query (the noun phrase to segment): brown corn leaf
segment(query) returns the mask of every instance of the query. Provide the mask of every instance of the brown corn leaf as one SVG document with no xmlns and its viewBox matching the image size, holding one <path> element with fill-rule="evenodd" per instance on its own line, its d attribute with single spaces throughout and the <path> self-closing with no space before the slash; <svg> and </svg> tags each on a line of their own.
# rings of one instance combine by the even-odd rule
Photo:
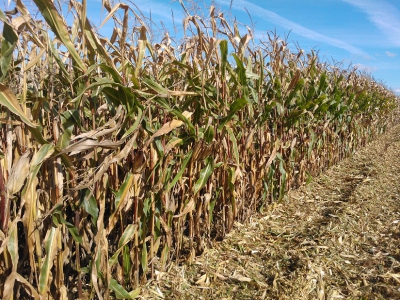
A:
<svg viewBox="0 0 400 300">
<path fill-rule="evenodd" d="M 278 149 L 274 148 L 271 154 L 271 155 L 268 160 L 265 166 L 265 168 L 268 168 L 272 163 L 276 157 L 277 151 L 277 150 Z"/>
<path fill-rule="evenodd" d="M 167 240 L 167 244 L 169 248 L 170 247 L 172 246 L 172 236 L 171 229 L 161 216 L 158 216 L 161 223 L 162 227 L 165 232 Z"/>
<path fill-rule="evenodd" d="M 24 28 L 27 22 L 28 22 L 32 19 L 28 16 L 20 16 L 13 19 L 12 18 L 12 23 L 13 27 L 17 29 L 18 31 L 22 31 Z"/>
<path fill-rule="evenodd" d="M 17 8 L 19 13 L 20 13 L 24 16 L 29 16 L 29 12 L 25 5 L 22 2 L 22 0 L 18 0 L 14 1 L 16 2 L 16 8 Z"/>
<path fill-rule="evenodd" d="M 177 145 L 178 145 L 183 142 L 183 140 L 178 138 L 177 139 L 171 140 L 166 146 L 164 150 L 164 155 L 168 153 Z"/>
<path fill-rule="evenodd" d="M 214 273 L 215 276 L 219 279 L 223 281 L 227 280 L 229 278 L 219 273 Z"/>
<path fill-rule="evenodd" d="M 99 29 L 104 26 L 107 21 L 112 17 L 113 17 L 117 10 L 123 6 L 125 4 L 121 3 L 116 4 L 110 11 L 109 9 L 109 13 L 103 21 L 99 27 Z"/>
<path fill-rule="evenodd" d="M 120 141 L 116 142 L 110 140 L 106 140 L 99 142 L 97 140 L 93 139 L 84 139 L 82 140 L 77 142 L 65 148 L 60 154 L 65 153 L 70 153 L 70 155 L 74 155 L 84 151 L 92 149 L 95 147 L 99 147 L 109 149 L 114 149 L 124 143 L 124 141 Z"/>
<path fill-rule="evenodd" d="M 183 216 L 194 210 L 195 206 L 195 202 L 194 199 L 191 199 L 186 205 L 184 209 L 180 214 L 172 216 L 174 217 L 172 218 L 178 218 Z"/>
<path fill-rule="evenodd" d="M 133 160 L 132 173 L 136 174 L 140 174 L 145 166 L 146 162 L 146 158 L 143 152 L 144 151 L 135 151 L 133 155 L 134 155 Z"/>
<path fill-rule="evenodd" d="M 208 276 L 206 275 L 208 274 L 203 274 L 205 275 L 200 276 L 198 280 L 195 283 L 200 286 L 209 286 L 210 284 L 210 280 Z"/>
<path fill-rule="evenodd" d="M 185 123 L 184 122 L 180 120 L 173 119 L 173 120 L 165 124 L 157 131 L 151 137 L 147 142 L 145 147 L 149 147 L 147 146 L 156 138 L 160 136 L 164 135 L 181 126 Z M 191 113 L 186 111 L 182 114 L 187 118 L 191 118 L 189 117 L 193 114 Z"/>
<path fill-rule="evenodd" d="M 3 294 L 3 299 L 5 300 L 12 299 L 13 292 L 16 276 L 17 273 L 14 271 L 7 277 L 4 283 Z"/>
<path fill-rule="evenodd" d="M 46 50 L 44 47 L 39 53 L 39 54 L 33 57 L 26 66 L 25 69 L 26 71 L 30 69 L 35 66 L 42 57 L 45 54 Z"/>
<path fill-rule="evenodd" d="M 93 175 L 87 178 L 77 186 L 75 188 L 71 188 L 71 190 L 80 190 L 92 186 L 95 182 L 99 181 L 105 172 L 106 171 L 107 171 L 111 164 L 116 163 L 125 158 L 129 154 L 138 135 L 138 130 L 134 135 L 127 143 L 124 147 L 115 157 L 107 156 L 103 162 L 99 167 L 97 172 Z"/>
<path fill-rule="evenodd" d="M 30 152 L 28 151 L 22 156 L 21 156 L 17 163 L 12 167 L 11 173 L 6 186 L 7 191 L 10 196 L 20 191 L 27 177 L 29 172 L 30 163 L 30 157 L 29 159 Z"/>
<path fill-rule="evenodd" d="M 246 140 L 245 147 L 246 150 L 250 148 L 253 142 L 254 135 L 255 131 L 255 128 L 253 128 L 250 132 Z"/>
<path fill-rule="evenodd" d="M 16 276 L 15 279 L 20 282 L 25 289 L 25 290 L 33 299 L 38 300 L 40 299 L 40 297 L 38 293 L 35 289 L 24 277 L 17 273 L 14 275 Z"/>
<path fill-rule="evenodd" d="M 230 275 L 230 279 L 236 282 L 251 282 L 254 281 L 250 278 L 243 276 L 239 274 L 235 274 L 231 276 Z"/>
<path fill-rule="evenodd" d="M 22 109 L 16 97 L 12 91 L 6 86 L 0 83 L 0 105 L 2 105 L 6 107 L 13 113 L 20 117 L 23 122 L 30 127 L 34 128 L 38 127 L 38 125 L 30 121 L 23 110 Z"/>
<path fill-rule="evenodd" d="M 299 68 L 298 70 L 297 68 L 295 76 L 292 79 L 287 90 L 287 92 L 288 92 L 293 89 L 296 85 L 300 78 L 300 74 L 301 75 Z"/>
<path fill-rule="evenodd" d="M 296 136 L 292 141 L 290 147 L 290 149 L 293 149 L 295 147 L 297 140 Z"/>
</svg>

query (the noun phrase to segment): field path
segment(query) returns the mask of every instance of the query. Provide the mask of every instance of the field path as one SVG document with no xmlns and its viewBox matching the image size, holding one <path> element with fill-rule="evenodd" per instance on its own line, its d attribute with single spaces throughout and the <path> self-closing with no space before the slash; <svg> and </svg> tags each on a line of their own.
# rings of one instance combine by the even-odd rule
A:
<svg viewBox="0 0 400 300">
<path fill-rule="evenodd" d="M 313 180 L 311 184 L 290 193 L 288 199 L 281 203 L 270 206 L 267 211 L 254 217 L 246 224 L 236 224 L 234 229 L 223 242 L 217 242 L 191 265 L 171 266 L 167 273 L 157 273 L 158 280 L 150 282 L 147 287 L 148 297 L 158 299 L 157 295 L 163 295 L 165 299 L 400 299 L 400 126 L 397 126 L 352 156 Z"/>
</svg>

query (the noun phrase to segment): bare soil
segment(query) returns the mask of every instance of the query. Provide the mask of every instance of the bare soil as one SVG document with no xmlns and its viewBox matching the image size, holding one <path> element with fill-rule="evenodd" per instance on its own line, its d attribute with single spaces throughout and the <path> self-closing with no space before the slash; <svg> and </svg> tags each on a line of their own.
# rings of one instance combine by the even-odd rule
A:
<svg viewBox="0 0 400 300">
<path fill-rule="evenodd" d="M 283 202 L 271 205 L 266 211 L 253 217 L 245 224 L 235 223 L 235 229 L 221 242 L 216 242 L 191 264 L 174 264 L 165 272 L 156 272 L 156 278 L 143 288 L 144 298 L 163 299 L 400 299 L 400 126 L 397 126 L 349 158 L 315 178 L 310 184 L 290 193 Z"/>
</svg>

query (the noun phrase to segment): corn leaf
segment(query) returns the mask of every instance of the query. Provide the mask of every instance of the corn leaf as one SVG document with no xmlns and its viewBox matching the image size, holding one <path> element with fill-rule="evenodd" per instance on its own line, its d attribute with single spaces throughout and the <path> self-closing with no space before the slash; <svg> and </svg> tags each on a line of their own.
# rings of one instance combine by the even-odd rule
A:
<svg viewBox="0 0 400 300">
<path fill-rule="evenodd" d="M 94 226 L 97 226 L 97 222 L 99 214 L 99 209 L 97 203 L 97 202 L 94 196 L 89 193 L 91 192 L 87 189 L 86 188 L 84 195 L 84 199 L 82 202 L 82 206 L 88 214 L 89 213 L 92 217 L 92 222 Z"/>
<path fill-rule="evenodd" d="M 48 235 L 46 245 L 45 243 L 46 256 L 41 267 L 39 278 L 39 291 L 40 295 L 44 295 L 47 291 L 49 286 L 49 280 L 51 269 L 53 265 L 53 261 L 57 246 L 57 241 L 56 236 L 58 235 L 59 229 L 56 227 L 51 227 Z"/>
<path fill-rule="evenodd" d="M 7 191 L 10 196 L 15 194 L 20 191 L 28 175 L 29 171 L 30 164 L 29 151 L 27 151 L 24 155 L 20 157 L 18 161 L 13 165 L 10 176 L 8 180 L 6 185 Z"/>
<path fill-rule="evenodd" d="M 63 44 L 68 50 L 75 63 L 82 71 L 86 72 L 86 67 L 78 53 L 75 49 L 74 43 L 71 41 L 70 36 L 66 27 L 63 19 L 60 15 L 55 6 L 53 2 L 49 0 L 33 0 L 39 9 L 42 15 L 54 33 L 57 37 Z"/>
<path fill-rule="evenodd" d="M 10 66 L 13 57 L 13 53 L 18 40 L 18 37 L 13 28 L 6 22 L 4 22 L 3 29 L 2 43 L 1 47 L 0 68 L 0 79 L 4 79 Z"/>
<path fill-rule="evenodd" d="M 115 295 L 117 299 L 134 299 L 140 295 L 140 289 L 137 289 L 128 293 L 115 279 L 111 279 L 109 285 L 110 290 L 114 291 Z"/>
<path fill-rule="evenodd" d="M 137 225 L 129 224 L 122 234 L 118 244 L 118 248 L 114 255 L 110 258 L 109 262 L 110 266 L 114 265 L 117 261 L 117 259 L 120 253 L 123 249 L 123 247 L 131 241 L 134 235 L 137 231 Z"/>
<path fill-rule="evenodd" d="M 64 219 L 62 210 L 61 209 L 61 205 L 58 205 L 54 211 L 52 215 L 52 219 L 55 226 L 57 226 L 61 224 L 64 224 L 67 228 L 71 234 L 74 240 L 78 243 L 82 243 L 82 238 L 79 234 L 79 231 L 75 226 Z"/>
<path fill-rule="evenodd" d="M 32 122 L 31 122 L 22 109 L 16 97 L 12 91 L 7 87 L 4 85 L 0 83 L 0 104 L 4 106 L 10 110 L 13 113 L 20 117 L 23 122 L 30 127 L 36 128 L 38 125 Z"/>
<path fill-rule="evenodd" d="M 181 168 L 175 176 L 171 183 L 167 186 L 166 191 L 167 192 L 171 190 L 171 188 L 175 186 L 175 185 L 181 178 L 186 169 L 186 167 L 190 160 L 192 156 L 193 152 L 193 150 L 190 150 L 185 156 L 185 158 L 183 159 Z"/>
<path fill-rule="evenodd" d="M 210 156 L 206 160 L 206 166 L 202 169 L 200 173 L 199 178 L 196 182 L 194 186 L 194 194 L 196 194 L 204 187 L 207 182 L 208 178 L 210 177 L 214 169 L 214 158 Z"/>
<path fill-rule="evenodd" d="M 239 98 L 230 105 L 230 109 L 227 116 L 221 119 L 221 123 L 218 129 L 220 132 L 225 125 L 225 124 L 231 120 L 237 112 L 248 104 L 248 101 L 244 98 Z"/>
</svg>

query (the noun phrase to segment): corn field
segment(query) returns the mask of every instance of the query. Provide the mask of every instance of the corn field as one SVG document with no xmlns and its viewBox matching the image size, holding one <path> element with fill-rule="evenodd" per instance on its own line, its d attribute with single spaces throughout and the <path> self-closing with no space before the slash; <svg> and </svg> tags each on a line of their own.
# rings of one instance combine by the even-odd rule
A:
<svg viewBox="0 0 400 300">
<path fill-rule="evenodd" d="M 287 191 L 300 186 L 399 122 L 399 97 L 366 73 L 321 61 L 316 52 L 292 51 L 286 41 L 271 33 L 261 43 L 255 43 L 251 30 L 242 35 L 237 24 L 229 22 L 212 6 L 207 19 L 193 15 L 182 5 L 186 17 L 183 21 L 184 37 L 177 47 L 167 33 L 159 42 L 154 42 L 148 22 L 136 7 L 120 3 L 112 7 L 108 0 L 102 2 L 108 14 L 104 22 L 115 23 L 111 37 L 102 37 L 87 17 L 86 0 L 67 2 L 74 19 L 69 25 L 64 17 L 66 6 L 50 0 L 34 0 L 35 11 L 30 12 L 22 0 L 15 0 L 16 11 L 0 12 L 2 26 L 0 69 L 0 190 L 0 299 L 56 299 L 99 298 L 135 299 L 140 293 L 140 286 L 159 271 L 166 270 L 171 261 L 192 261 L 213 240 L 223 238 L 236 221 L 244 221 L 257 211 L 284 198 Z"/>
</svg>

